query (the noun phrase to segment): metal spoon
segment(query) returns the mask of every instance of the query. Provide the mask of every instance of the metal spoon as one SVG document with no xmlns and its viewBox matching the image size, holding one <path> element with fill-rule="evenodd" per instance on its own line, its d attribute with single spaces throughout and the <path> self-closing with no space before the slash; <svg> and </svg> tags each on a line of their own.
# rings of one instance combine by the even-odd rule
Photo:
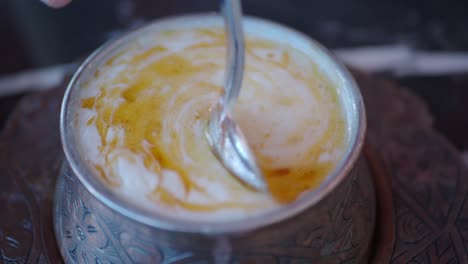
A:
<svg viewBox="0 0 468 264">
<path fill-rule="evenodd" d="M 243 32 L 241 21 L 242 15 L 241 6 L 239 0 L 223 0 L 222 9 L 225 27 L 228 43 L 228 51 L 225 82 L 224 87 L 224 93 L 220 100 L 211 110 L 211 117 L 208 127 L 207 135 L 208 141 L 215 155 L 231 174 L 243 183 L 257 191 L 267 191 L 267 185 L 261 172 L 242 132 L 235 122 L 231 113 L 239 95 L 243 77 L 245 50 Z"/>
</svg>

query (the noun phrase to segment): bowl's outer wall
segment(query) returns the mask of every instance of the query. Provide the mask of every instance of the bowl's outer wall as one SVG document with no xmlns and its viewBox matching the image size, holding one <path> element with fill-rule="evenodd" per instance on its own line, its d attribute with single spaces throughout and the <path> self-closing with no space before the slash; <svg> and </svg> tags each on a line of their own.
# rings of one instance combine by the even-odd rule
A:
<svg viewBox="0 0 468 264">
<path fill-rule="evenodd" d="M 301 214 L 276 224 L 241 234 L 226 234 L 222 236 L 210 236 L 193 233 L 173 232 L 148 226 L 133 220 L 109 208 L 88 192 L 65 162 L 57 184 L 54 209 L 54 226 L 61 253 L 67 263 L 87 263 L 91 261 L 98 263 L 180 263 L 199 263 L 223 262 L 232 263 L 282 263 L 287 260 L 294 260 L 312 263 L 366 263 L 375 225 L 375 197 L 373 185 L 365 159 L 361 157 L 345 180 L 334 190 L 317 204 Z"/>
</svg>

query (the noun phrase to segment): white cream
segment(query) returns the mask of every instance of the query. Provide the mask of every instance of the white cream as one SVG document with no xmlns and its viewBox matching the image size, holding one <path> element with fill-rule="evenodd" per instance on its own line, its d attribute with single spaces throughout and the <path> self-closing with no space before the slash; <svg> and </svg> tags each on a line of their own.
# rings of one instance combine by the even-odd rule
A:
<svg viewBox="0 0 468 264">
<path fill-rule="evenodd" d="M 153 167 L 148 168 L 144 163 L 144 153 L 135 153 L 125 148 L 122 141 L 126 132 L 120 127 L 111 127 L 105 137 L 107 141 L 117 140 L 117 146 L 113 149 L 107 148 L 101 149 L 102 143 L 95 123 L 85 124 L 94 116 L 100 114 L 94 109 L 81 108 L 77 110 L 78 135 L 80 148 L 91 166 L 100 165 L 115 186 L 109 186 L 117 193 L 124 196 L 136 205 L 160 213 L 178 217 L 202 220 L 232 220 L 271 210 L 283 206 L 268 194 L 253 192 L 243 187 L 228 174 L 211 153 L 205 139 L 206 118 L 197 119 L 197 115 L 208 117 L 208 110 L 215 102 L 223 83 L 225 59 L 225 47 L 210 47 L 205 49 L 187 50 L 191 45 L 215 43 L 213 38 L 197 35 L 193 29 L 220 27 L 219 20 L 207 19 L 205 25 L 199 21 L 191 25 L 182 19 L 163 23 L 154 31 L 135 39 L 123 54 L 115 58 L 113 65 L 104 65 L 99 68 L 99 75 L 84 83 L 81 92 L 81 99 L 98 96 L 101 86 L 110 93 L 114 90 L 121 92 L 130 86 L 127 82 L 114 83 L 116 79 L 125 76 L 132 82 L 139 73 L 170 55 L 181 54 L 195 66 L 211 64 L 208 71 L 195 74 L 182 83 L 165 83 L 162 79 L 155 78 L 146 92 L 148 96 L 171 93 L 163 102 L 165 108 L 160 111 L 166 115 L 159 134 L 155 135 L 167 146 L 177 145 L 172 151 L 178 158 L 180 167 L 194 168 L 189 173 L 190 180 L 203 187 L 203 191 L 195 189 L 186 190 L 181 175 L 176 171 L 165 168 L 156 173 Z M 312 87 L 305 81 L 316 68 L 310 57 L 301 57 L 299 52 L 290 54 L 288 68 L 274 66 L 284 59 L 284 49 L 250 48 L 246 58 L 247 68 L 239 101 L 235 111 L 235 117 L 251 145 L 262 159 L 268 160 L 269 169 L 307 166 L 312 162 L 339 162 L 346 146 L 329 143 L 320 146 L 323 150 L 319 156 L 311 156 L 310 150 L 316 148 L 330 125 L 330 111 L 335 107 L 328 96 L 329 82 L 317 79 Z M 162 187 L 176 198 L 185 202 L 206 205 L 241 203 L 243 207 L 229 206 L 208 212 L 188 209 L 182 206 L 164 204 L 153 191 Z M 286 39 L 275 31 L 267 31 L 262 23 L 258 28 L 246 26 L 247 38 L 254 40 L 262 39 L 280 43 L 281 47 L 293 41 Z M 134 65 L 129 65 L 129 60 L 156 46 L 164 47 L 164 51 L 156 52 Z M 125 101 L 120 97 L 104 99 L 107 104 L 117 107 Z M 144 152 L 150 152 L 152 144 L 142 139 L 141 145 Z M 216 88 L 200 90 L 200 83 Z M 308 49 L 298 49 L 306 54 Z M 335 131 L 339 134 L 346 131 Z M 167 30 L 175 31 L 169 34 Z"/>
</svg>

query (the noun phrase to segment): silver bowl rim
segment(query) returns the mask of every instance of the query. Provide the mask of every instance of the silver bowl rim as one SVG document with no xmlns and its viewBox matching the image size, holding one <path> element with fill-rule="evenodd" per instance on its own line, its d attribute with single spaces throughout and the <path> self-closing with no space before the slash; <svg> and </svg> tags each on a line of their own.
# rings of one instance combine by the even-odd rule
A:
<svg viewBox="0 0 468 264">
<path fill-rule="evenodd" d="M 161 214 L 138 207 L 124 198 L 115 193 L 100 180 L 98 180 L 84 163 L 74 143 L 72 127 L 73 119 L 68 107 L 71 103 L 73 91 L 77 89 L 79 81 L 86 71 L 94 71 L 101 60 L 113 50 L 135 37 L 150 29 L 155 25 L 165 21 L 185 19 L 208 18 L 222 19 L 217 13 L 199 13 L 197 14 L 180 15 L 157 19 L 138 29 L 125 34 L 104 44 L 92 53 L 81 65 L 74 74 L 67 87 L 62 101 L 60 117 L 60 133 L 62 145 L 66 158 L 73 172 L 88 191 L 98 200 L 112 209 L 133 220 L 152 227 L 170 231 L 211 235 L 241 234 L 282 222 L 295 216 L 314 206 L 332 192 L 350 173 L 361 154 L 366 132 L 366 117 L 364 103 L 356 82 L 346 68 L 322 45 L 310 37 L 289 27 L 266 19 L 247 16 L 243 20 L 258 23 L 263 23 L 294 34 L 303 39 L 308 40 L 315 50 L 325 56 L 336 69 L 335 73 L 346 83 L 347 89 L 350 93 L 353 107 L 357 113 L 357 119 L 353 126 L 355 137 L 352 138 L 344 157 L 338 165 L 316 189 L 302 195 L 295 202 L 268 212 L 239 220 L 225 221 L 201 221 L 185 220 Z"/>
</svg>

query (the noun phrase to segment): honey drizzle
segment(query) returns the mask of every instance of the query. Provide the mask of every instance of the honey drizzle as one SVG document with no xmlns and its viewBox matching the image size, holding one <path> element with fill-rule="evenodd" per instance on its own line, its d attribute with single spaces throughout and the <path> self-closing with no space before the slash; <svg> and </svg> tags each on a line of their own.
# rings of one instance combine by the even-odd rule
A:
<svg viewBox="0 0 468 264">
<path fill-rule="evenodd" d="M 130 70 L 115 79 L 114 83 L 125 84 L 125 88 L 115 88 L 108 92 L 108 86 L 101 86 L 98 96 L 82 99 L 81 108 L 93 110 L 97 113 L 87 121 L 87 125 L 95 125 L 101 140 L 101 150 L 105 158 L 106 166 L 110 162 L 108 158 L 110 153 L 118 147 L 123 147 L 142 157 L 145 168 L 162 178 L 162 169 L 175 171 L 180 177 L 185 190 L 185 198 L 193 189 L 206 193 L 205 189 L 190 179 L 190 174 L 198 171 L 193 165 L 181 166 L 182 158 L 177 140 L 172 140 L 168 147 L 161 139 L 161 133 L 164 122 L 162 118 L 169 107 L 166 99 L 176 95 L 179 87 L 188 81 L 190 76 L 216 68 L 216 65 L 207 64 L 193 65 L 191 61 L 183 57 L 184 53 L 198 49 L 217 48 L 224 48 L 224 35 L 217 30 L 198 30 L 199 35 L 212 38 L 208 41 L 187 47 L 179 54 L 170 54 L 138 71 Z M 279 203 L 291 203 L 303 192 L 315 188 L 332 169 L 335 165 L 334 161 L 320 163 L 314 162 L 324 150 L 322 146 L 330 143 L 339 148 L 345 145 L 345 123 L 342 116 L 336 91 L 331 87 L 326 87 L 331 103 L 336 104 L 331 109 L 329 126 L 314 148 L 310 150 L 311 164 L 305 168 L 288 168 L 272 169 L 272 165 L 255 150 L 272 195 Z M 273 43 L 261 40 L 247 40 L 247 56 L 273 67 L 279 67 L 298 79 L 314 87 L 317 80 L 329 85 L 328 81 L 314 68 L 312 76 L 304 76 L 290 67 L 291 60 L 288 49 Z M 151 199 L 170 206 L 178 206 L 191 211 L 212 211 L 224 208 L 248 208 L 248 204 L 233 202 L 223 202 L 209 205 L 192 203 L 178 198 L 159 185 L 150 195 Z M 118 60 L 114 56 L 106 64 L 109 68 L 123 62 L 134 67 L 152 55 L 166 52 L 168 48 L 156 46 L 142 53 L 136 55 L 129 61 Z M 275 61 L 255 55 L 252 50 L 259 48 L 279 48 L 283 50 L 281 61 Z M 106 142 L 110 127 L 125 131 L 121 142 L 114 141 Z M 209 92 L 221 88 L 202 82 L 193 84 L 193 89 L 198 89 L 196 93 Z M 106 175 L 101 165 L 94 165 L 103 179 L 112 185 L 116 185 L 111 175 Z M 191 94 L 178 96 L 176 105 L 183 105 Z M 208 155 L 207 161 L 216 162 L 206 146 L 201 156 Z M 122 99 L 117 106 L 111 102 L 117 98 Z M 318 97 L 323 96 L 312 89 L 313 94 Z M 162 86 L 172 87 L 162 92 Z M 247 60 L 247 70 L 249 70 L 248 59 Z M 171 135 L 176 139 L 179 135 Z M 207 120 L 208 114 L 203 117 Z"/>
</svg>

